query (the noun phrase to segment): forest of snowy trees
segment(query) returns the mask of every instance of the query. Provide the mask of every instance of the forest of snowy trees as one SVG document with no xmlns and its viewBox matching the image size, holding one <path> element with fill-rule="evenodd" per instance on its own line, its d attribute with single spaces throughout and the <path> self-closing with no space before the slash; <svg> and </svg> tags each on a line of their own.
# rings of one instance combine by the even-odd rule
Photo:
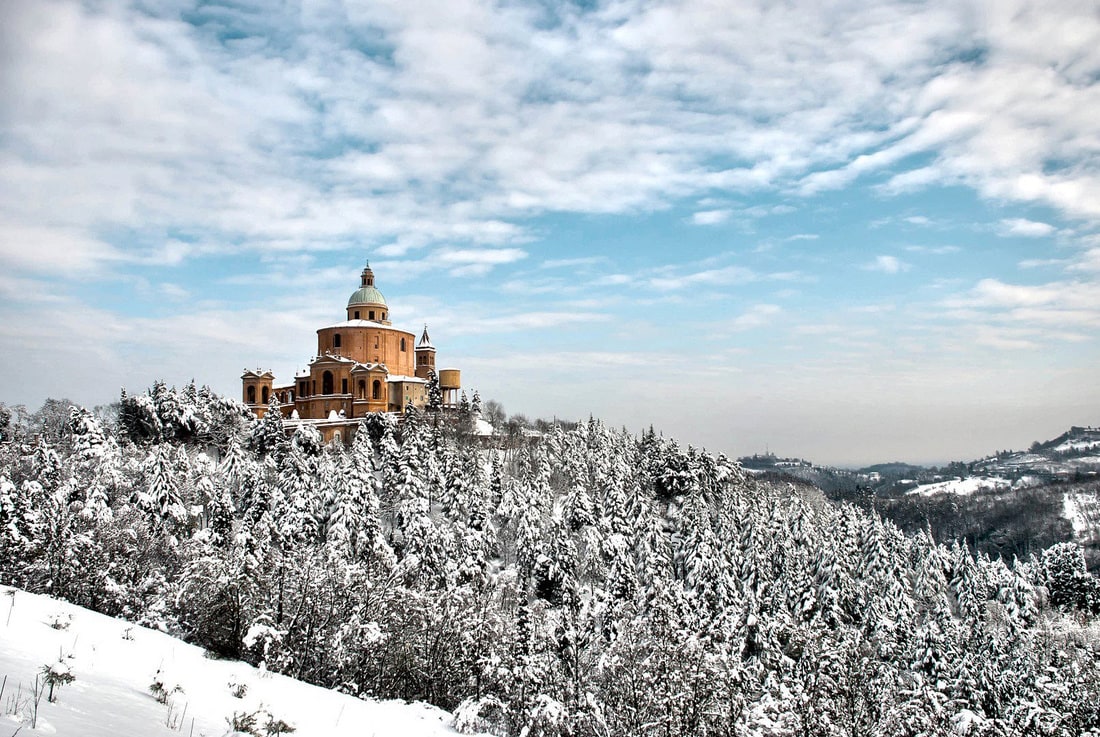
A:
<svg viewBox="0 0 1100 737">
<path fill-rule="evenodd" d="M 258 421 L 240 404 L 193 385 L 177 390 L 158 384 L 147 392 L 122 398 L 116 418 L 73 407 L 50 432 L 29 433 L 9 419 L 0 448 L 0 581 L 176 634 L 220 657 L 241 658 L 307 681 L 363 696 L 424 700 L 454 711 L 457 729 L 529 737 L 603 735 L 1100 735 L 1100 587 L 1074 545 L 1061 544 L 1009 566 L 921 534 L 908 538 L 891 524 L 855 508 L 752 481 L 736 464 L 649 433 L 637 436 L 591 420 L 506 451 L 484 448 L 468 431 L 468 418 L 414 412 L 400 425 L 387 415 L 368 418 L 350 447 L 323 444 L 317 431 L 303 425 L 288 438 L 274 412 Z"/>
</svg>

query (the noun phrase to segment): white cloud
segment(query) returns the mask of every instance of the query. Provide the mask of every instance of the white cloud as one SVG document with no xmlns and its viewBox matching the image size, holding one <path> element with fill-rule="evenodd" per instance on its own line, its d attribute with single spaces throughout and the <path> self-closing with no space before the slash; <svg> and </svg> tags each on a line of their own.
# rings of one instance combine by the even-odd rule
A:
<svg viewBox="0 0 1100 737">
<path fill-rule="evenodd" d="M 1078 343 L 1093 340 L 1100 329 L 1100 291 L 1092 281 L 1065 281 L 1031 285 L 1013 284 L 989 277 L 980 281 L 968 291 L 943 301 L 945 316 L 968 325 L 981 345 L 1007 349 L 1020 349 L 1060 342 Z"/>
<path fill-rule="evenodd" d="M 634 277 L 626 274 L 617 273 L 604 275 L 593 280 L 590 284 L 595 287 L 604 286 L 613 286 L 629 284 L 634 281 Z"/>
<path fill-rule="evenodd" d="M 444 264 L 472 264 L 490 266 L 511 263 L 526 258 L 528 254 L 520 249 L 510 248 L 508 249 L 442 249 L 435 252 L 429 259 Z"/>
<path fill-rule="evenodd" d="M 874 271 L 889 274 L 896 274 L 909 269 L 909 265 L 894 256 L 888 255 L 877 255 L 874 260 L 862 266 L 863 270 Z"/>
<path fill-rule="evenodd" d="M 546 269 L 563 268 L 578 266 L 589 266 L 607 262 L 607 257 L 603 256 L 592 256 L 590 257 L 583 257 L 559 259 L 547 259 L 540 264 L 540 268 Z"/>
<path fill-rule="evenodd" d="M 1002 350 L 1017 351 L 1031 351 L 1039 348 L 1039 344 L 1034 340 L 1034 336 L 1030 332 L 1010 329 L 998 326 L 978 325 L 975 331 L 975 342 L 980 345 Z"/>
<path fill-rule="evenodd" d="M 732 211 L 727 209 L 700 211 L 693 214 L 691 218 L 691 223 L 695 225 L 715 225 L 723 223 L 727 221 L 732 213 Z"/>
<path fill-rule="evenodd" d="M 190 291 L 183 287 L 177 284 L 164 282 L 158 285 L 158 289 L 161 294 L 169 299 L 176 301 L 187 299 L 191 296 Z"/>
<path fill-rule="evenodd" d="M 1000 231 L 1002 235 L 1011 236 L 1019 236 L 1036 238 L 1048 236 L 1056 232 L 1056 228 L 1048 223 L 1029 220 L 1024 218 L 1001 219 L 1000 226 Z"/>
<path fill-rule="evenodd" d="M 970 5 L 887 2 L 857 13 L 813 3 L 729 9 L 699 0 L 677 4 L 613 4 L 596 11 L 488 6 L 477 0 L 455 0 L 444 8 L 389 2 L 352 5 L 336 26 L 323 12 L 272 11 L 262 18 L 227 9 L 220 20 L 226 27 L 263 25 L 256 37 L 281 36 L 285 53 L 252 42 L 223 43 L 214 26 L 181 22 L 172 6 L 155 9 L 14 0 L 5 6 L 5 63 L 0 242 L 22 227 L 57 227 L 94 241 L 93 232 L 137 230 L 158 243 L 174 228 L 187 227 L 243 249 L 311 250 L 364 244 L 391 258 L 443 243 L 508 246 L 530 239 L 526 216 L 546 212 L 634 212 L 695 195 L 719 203 L 735 191 L 786 188 L 817 191 L 889 170 L 888 189 L 964 182 L 993 198 L 1048 202 L 1072 216 L 1094 217 L 1100 207 L 1093 141 L 1097 19 L 1060 5 L 1038 11 L 1027 3 L 1006 1 L 976 13 Z M 982 64 L 946 62 L 951 52 L 980 45 L 987 49 Z M 729 208 L 713 208 L 690 216 L 694 224 L 717 224 L 733 216 Z M 389 58 L 381 61 L 361 52 L 363 36 L 372 34 Z M 791 211 L 790 204 L 745 208 L 751 218 Z M 925 169 L 905 170 L 913 154 L 932 154 Z M 178 261 L 191 255 L 178 250 L 162 257 Z"/>
<path fill-rule="evenodd" d="M 736 331 L 750 330 L 761 327 L 771 322 L 773 318 L 782 312 L 782 308 L 773 304 L 756 304 L 730 322 L 730 327 Z"/>
<path fill-rule="evenodd" d="M 1089 273 L 1096 273 L 1100 274 L 1100 247 L 1094 247 L 1087 250 L 1070 266 L 1071 270 Z"/>
<path fill-rule="evenodd" d="M 748 283 L 759 280 L 759 276 L 750 269 L 736 265 L 677 275 L 670 274 L 652 278 L 647 281 L 654 288 L 664 291 L 674 291 L 696 286 L 725 286 Z"/>
<path fill-rule="evenodd" d="M 484 317 L 475 320 L 469 320 L 452 324 L 448 323 L 451 334 L 460 335 L 479 334 L 549 329 L 584 323 L 602 322 L 610 319 L 606 314 L 590 312 L 537 311 Z"/>
<path fill-rule="evenodd" d="M 840 334 L 846 332 L 847 328 L 842 325 L 834 323 L 822 323 L 818 324 L 806 324 L 796 326 L 792 331 L 793 335 L 804 336 L 824 336 Z"/>
<path fill-rule="evenodd" d="M 960 251 L 959 247 L 954 245 L 936 246 L 930 246 L 910 245 L 905 247 L 906 252 L 931 255 L 947 255 L 956 253 Z"/>
<path fill-rule="evenodd" d="M 1017 266 L 1022 269 L 1031 269 L 1055 266 L 1066 266 L 1068 262 L 1064 259 L 1025 259 L 1018 262 Z"/>
<path fill-rule="evenodd" d="M 125 254 L 106 242 L 89 236 L 75 228 L 50 227 L 6 222 L 0 222 L 0 262 L 6 270 L 36 273 L 43 275 L 70 276 L 81 274 L 86 277 L 99 275 L 107 265 L 125 260 Z"/>
<path fill-rule="evenodd" d="M 1009 284 L 996 279 L 988 278 L 980 281 L 973 289 L 968 304 L 981 307 L 1007 307 L 1012 308 L 1037 306 L 1051 303 L 1059 299 L 1061 284 L 1034 286 Z"/>
</svg>

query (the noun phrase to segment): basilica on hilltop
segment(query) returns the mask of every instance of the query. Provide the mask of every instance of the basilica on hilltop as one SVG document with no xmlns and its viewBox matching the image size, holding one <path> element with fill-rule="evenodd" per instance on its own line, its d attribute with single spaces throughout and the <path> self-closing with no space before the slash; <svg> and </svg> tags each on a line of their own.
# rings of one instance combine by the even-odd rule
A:
<svg viewBox="0 0 1100 737">
<path fill-rule="evenodd" d="M 348 298 L 346 320 L 317 330 L 317 354 L 290 384 L 276 385 L 272 371 L 246 370 L 242 376 L 242 400 L 259 417 L 265 415 L 274 397 L 285 420 L 307 422 L 316 426 L 327 442 L 337 439 L 349 440 L 360 420 L 369 413 L 384 412 L 403 413 L 408 405 L 421 409 L 426 406 L 429 371 L 437 372 L 444 405 L 457 405 L 460 391 L 460 371 L 452 368 L 436 369 L 436 349 L 430 340 L 426 325 L 418 341 L 415 334 L 392 326 L 389 308 L 383 295 L 375 285 L 374 274 L 368 264 L 361 273 L 361 286 Z"/>
</svg>

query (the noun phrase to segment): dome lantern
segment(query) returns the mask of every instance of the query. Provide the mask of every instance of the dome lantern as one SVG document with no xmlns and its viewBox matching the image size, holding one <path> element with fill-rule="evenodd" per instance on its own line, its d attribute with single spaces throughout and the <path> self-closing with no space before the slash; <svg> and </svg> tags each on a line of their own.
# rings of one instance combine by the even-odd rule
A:
<svg viewBox="0 0 1100 737">
<path fill-rule="evenodd" d="M 361 273 L 361 286 L 350 297 L 347 304 L 348 320 L 360 319 L 390 324 L 388 317 L 388 307 L 383 295 L 374 284 L 374 274 L 368 263 Z"/>
</svg>

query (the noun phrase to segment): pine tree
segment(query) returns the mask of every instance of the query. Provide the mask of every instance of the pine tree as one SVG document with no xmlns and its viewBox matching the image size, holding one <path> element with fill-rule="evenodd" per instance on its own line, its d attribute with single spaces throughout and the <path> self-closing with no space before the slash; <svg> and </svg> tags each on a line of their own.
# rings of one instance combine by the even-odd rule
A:
<svg viewBox="0 0 1100 737">
<path fill-rule="evenodd" d="M 149 459 L 145 468 L 145 488 L 137 497 L 138 505 L 149 515 L 154 526 L 170 531 L 176 531 L 187 519 L 187 513 L 182 504 L 179 495 L 179 482 L 174 469 L 169 445 L 159 445 Z"/>
<path fill-rule="evenodd" d="M 234 510 L 231 499 L 227 491 L 218 492 L 214 489 L 214 493 L 206 505 L 206 512 L 210 534 L 211 544 L 219 548 L 227 548 L 232 541 L 233 515 Z"/>
<path fill-rule="evenodd" d="M 1082 548 L 1074 542 L 1055 544 L 1043 552 L 1039 559 L 1035 577 L 1038 583 L 1046 587 L 1049 595 L 1051 604 L 1062 608 L 1088 610 L 1094 601 L 1100 603 L 1097 593 L 1100 589 L 1100 584 L 1087 572 Z"/>
<path fill-rule="evenodd" d="M 250 448 L 260 456 L 272 455 L 278 460 L 287 452 L 289 444 L 283 426 L 283 421 L 277 400 L 273 395 L 271 401 L 262 419 L 253 422 L 250 438 Z"/>
<path fill-rule="evenodd" d="M 159 442 L 162 437 L 162 426 L 152 399 L 148 394 L 141 394 L 134 396 L 128 396 L 123 388 L 120 397 L 120 405 L 118 422 L 121 436 L 133 444 L 142 445 Z"/>
<path fill-rule="evenodd" d="M 442 411 L 443 407 L 443 397 L 437 374 L 433 369 L 429 369 L 427 379 L 427 408 L 429 412 L 438 413 Z"/>
<path fill-rule="evenodd" d="M 320 532 L 317 511 L 322 502 L 322 494 L 318 470 L 318 457 L 309 454 L 313 447 L 307 435 L 306 442 L 293 442 L 278 467 L 278 487 L 282 503 L 276 507 L 276 532 L 281 541 L 291 545 L 317 540 Z"/>
<path fill-rule="evenodd" d="M 470 411 L 474 418 L 480 418 L 482 411 L 482 405 L 480 396 L 477 390 L 474 390 L 471 401 Z"/>
<path fill-rule="evenodd" d="M 65 479 L 64 471 L 58 454 L 49 444 L 43 435 L 39 437 L 35 445 L 31 461 L 31 470 L 32 476 L 42 487 L 48 493 L 56 492 L 62 485 Z"/>
<path fill-rule="evenodd" d="M 230 493 L 235 496 L 239 493 L 246 466 L 249 461 L 239 437 L 233 436 L 229 440 L 223 457 L 218 468 L 219 477 Z"/>
</svg>

